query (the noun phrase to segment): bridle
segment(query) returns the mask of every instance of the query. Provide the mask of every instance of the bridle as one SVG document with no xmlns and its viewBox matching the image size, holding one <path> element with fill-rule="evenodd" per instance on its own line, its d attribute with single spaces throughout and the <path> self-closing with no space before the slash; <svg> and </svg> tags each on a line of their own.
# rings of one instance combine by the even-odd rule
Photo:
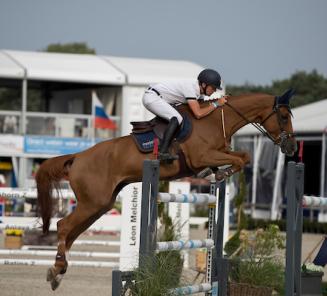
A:
<svg viewBox="0 0 327 296">
<path fill-rule="evenodd" d="M 285 144 L 288 139 L 294 137 L 295 135 L 294 133 L 290 133 L 285 131 L 283 127 L 285 123 L 281 113 L 280 108 L 283 107 L 287 108 L 288 112 L 292 115 L 292 113 L 289 105 L 285 104 L 278 104 L 278 97 L 275 97 L 275 101 L 273 106 L 272 111 L 260 124 L 255 122 L 252 122 L 245 116 L 234 107 L 227 102 L 224 104 L 229 107 L 249 124 L 251 124 L 265 136 L 269 138 L 274 144 L 281 146 Z M 274 114 L 278 115 L 277 116 L 280 133 L 277 138 L 273 137 L 263 126 L 264 122 L 265 122 Z"/>
</svg>

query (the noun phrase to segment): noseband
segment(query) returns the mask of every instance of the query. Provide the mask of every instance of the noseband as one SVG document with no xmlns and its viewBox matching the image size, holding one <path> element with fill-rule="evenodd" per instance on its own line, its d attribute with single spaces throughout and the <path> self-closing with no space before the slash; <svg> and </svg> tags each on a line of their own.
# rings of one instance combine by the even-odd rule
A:
<svg viewBox="0 0 327 296">
<path fill-rule="evenodd" d="M 283 107 L 287 108 L 288 112 L 292 115 L 292 113 L 289 105 L 283 104 L 278 104 L 278 100 L 275 96 L 275 101 L 273 106 L 272 111 L 260 124 L 253 122 L 252 122 L 236 109 L 231 105 L 227 102 L 225 104 L 241 117 L 249 124 L 251 124 L 265 136 L 269 138 L 274 144 L 281 146 L 285 144 L 288 139 L 295 136 L 295 134 L 286 132 L 283 127 L 284 123 L 282 122 L 284 121 L 281 114 L 280 108 Z M 263 126 L 264 122 L 265 122 L 274 114 L 278 115 L 277 116 L 280 133 L 277 138 L 273 137 Z"/>
</svg>

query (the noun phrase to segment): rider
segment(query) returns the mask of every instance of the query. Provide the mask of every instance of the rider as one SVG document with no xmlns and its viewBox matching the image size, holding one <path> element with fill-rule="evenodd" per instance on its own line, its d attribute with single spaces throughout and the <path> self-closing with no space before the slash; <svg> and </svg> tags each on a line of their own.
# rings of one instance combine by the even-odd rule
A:
<svg viewBox="0 0 327 296">
<path fill-rule="evenodd" d="M 217 71 L 210 69 L 205 69 L 199 73 L 197 81 L 184 81 L 164 82 L 151 85 L 146 90 L 142 100 L 145 107 L 147 109 L 158 116 L 170 122 L 164 134 L 159 153 L 159 159 L 163 161 L 170 161 L 178 158 L 169 154 L 168 149 L 171 142 L 177 130 L 182 123 L 183 118 L 177 110 L 172 106 L 187 102 L 195 117 L 198 119 L 208 115 L 218 107 L 224 104 L 226 100 L 224 96 L 217 101 L 213 101 L 208 106 L 200 108 L 199 99 L 203 100 L 207 96 L 211 96 L 217 89 L 221 90 L 221 76 Z"/>
</svg>

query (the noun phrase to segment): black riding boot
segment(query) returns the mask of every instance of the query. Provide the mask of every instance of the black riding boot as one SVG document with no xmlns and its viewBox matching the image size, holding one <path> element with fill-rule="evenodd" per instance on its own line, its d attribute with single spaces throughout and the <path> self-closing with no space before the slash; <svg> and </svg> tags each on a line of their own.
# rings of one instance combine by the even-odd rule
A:
<svg viewBox="0 0 327 296">
<path fill-rule="evenodd" d="M 168 151 L 168 149 L 173 138 L 179 126 L 179 125 L 178 121 L 176 117 L 172 117 L 170 121 L 166 130 L 165 131 L 162 142 L 160 146 L 159 158 L 161 161 L 170 163 L 174 160 L 178 159 L 178 155 L 171 155 Z"/>
</svg>

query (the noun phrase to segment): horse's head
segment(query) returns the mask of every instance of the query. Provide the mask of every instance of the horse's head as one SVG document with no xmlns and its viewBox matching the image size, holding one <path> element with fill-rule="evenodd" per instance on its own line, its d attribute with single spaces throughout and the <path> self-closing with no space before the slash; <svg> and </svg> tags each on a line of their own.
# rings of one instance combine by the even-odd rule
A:
<svg viewBox="0 0 327 296">
<path fill-rule="evenodd" d="M 272 109 L 266 110 L 262 115 L 261 124 L 266 130 L 270 134 L 270 138 L 277 144 L 281 147 L 282 152 L 289 156 L 293 156 L 297 150 L 297 146 L 293 131 L 292 120 L 292 113 L 290 107 L 290 98 L 294 95 L 295 91 L 290 89 L 283 94 L 283 95 L 275 97 L 275 102 Z"/>
</svg>

